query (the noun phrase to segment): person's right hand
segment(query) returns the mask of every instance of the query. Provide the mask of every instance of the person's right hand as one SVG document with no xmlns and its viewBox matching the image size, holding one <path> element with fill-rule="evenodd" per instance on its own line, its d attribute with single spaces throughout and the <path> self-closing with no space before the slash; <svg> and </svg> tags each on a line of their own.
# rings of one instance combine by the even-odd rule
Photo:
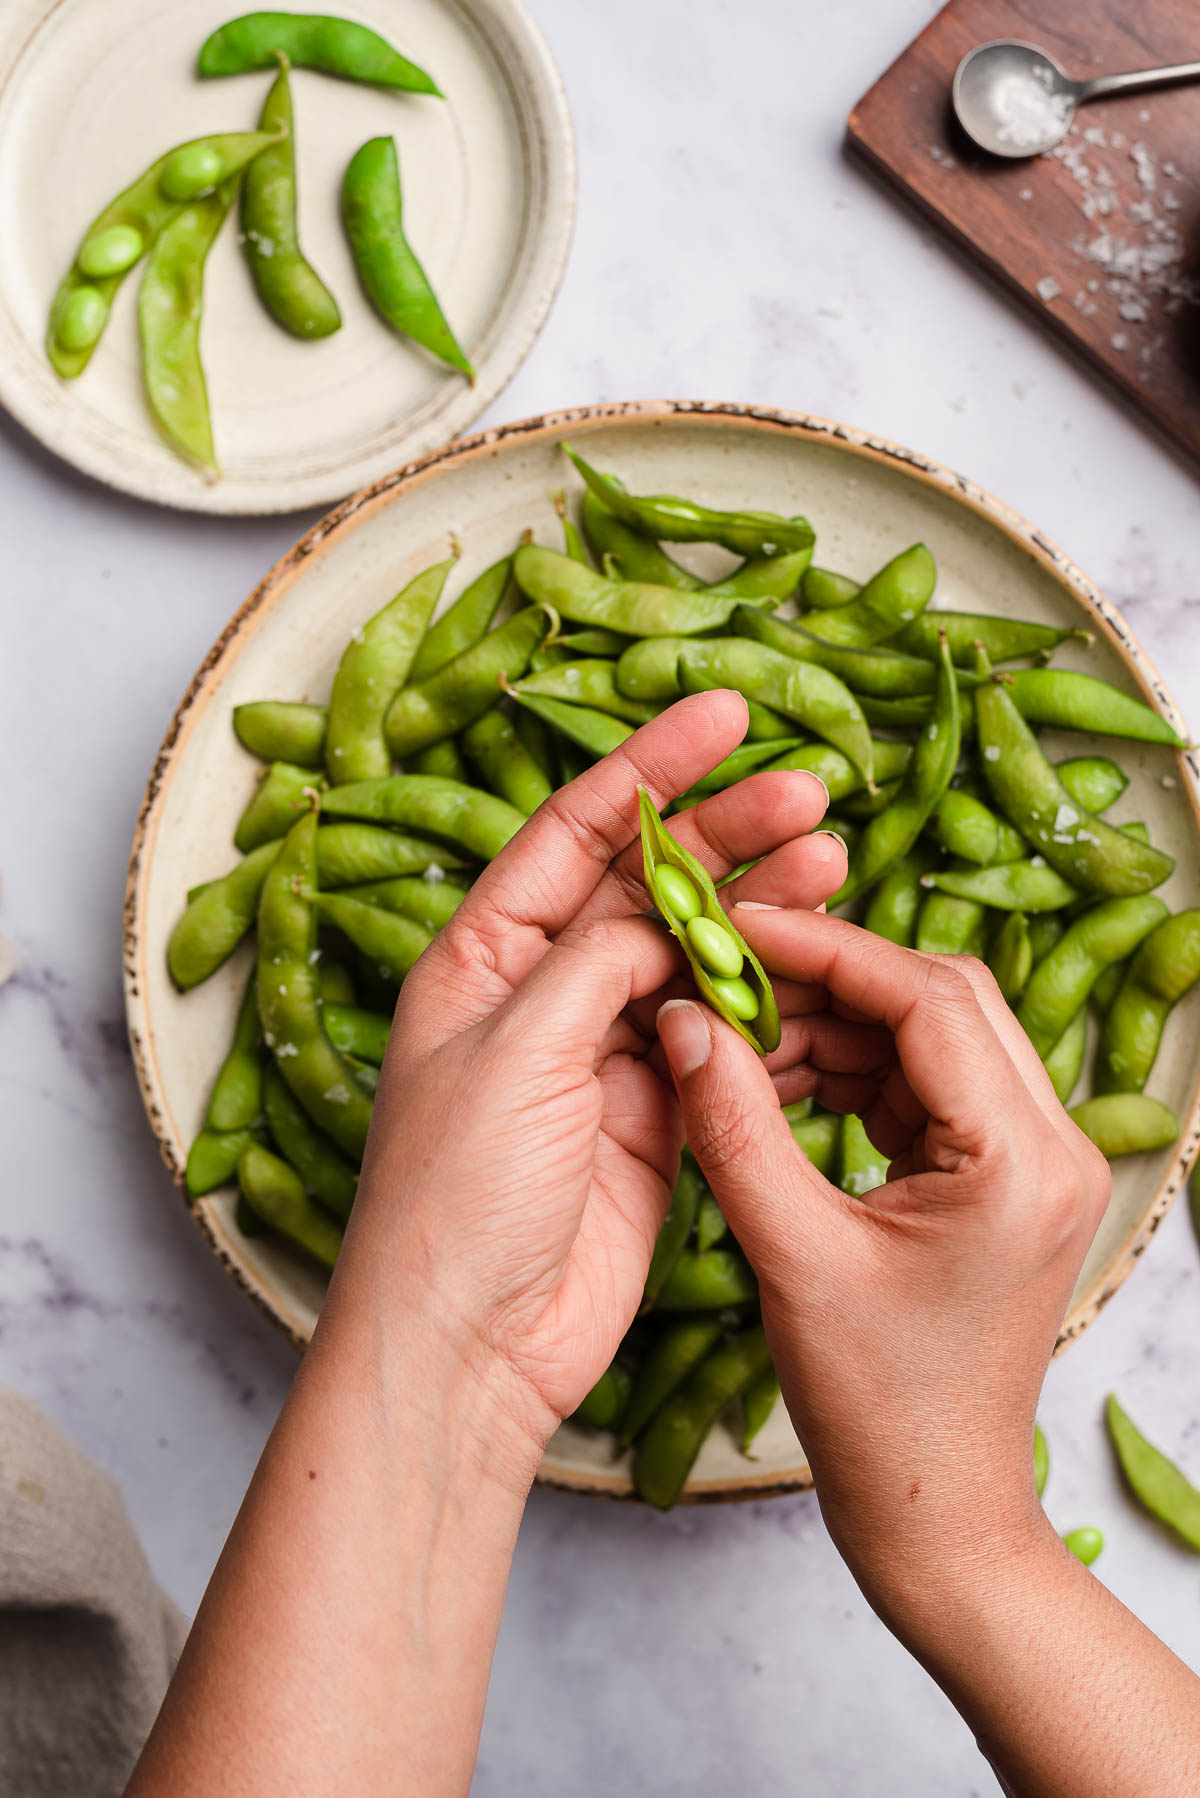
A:
<svg viewBox="0 0 1200 1798">
<path fill-rule="evenodd" d="M 860 1583 L 885 1614 L 919 1599 L 939 1558 L 1005 1552 L 1042 1524 L 1033 1486 L 1032 1435 L 1037 1396 L 1075 1280 L 1111 1189 L 1107 1163 L 1066 1115 L 1039 1060 L 988 972 L 973 959 L 928 957 L 890 944 L 845 921 L 816 914 L 740 905 L 730 914 L 771 974 L 823 988 L 830 1009 L 890 1030 L 895 1053 L 856 1073 L 764 1064 L 734 1032 L 698 1003 L 674 1000 L 659 1011 L 659 1033 L 679 1092 L 689 1143 L 760 1279 L 763 1313 L 786 1402 L 806 1450 L 828 1526 Z M 828 1108 L 859 1112 L 876 1147 L 892 1159 L 889 1183 L 859 1198 L 847 1196 L 820 1176 L 796 1146 L 776 1100 L 814 1091 Z"/>
</svg>

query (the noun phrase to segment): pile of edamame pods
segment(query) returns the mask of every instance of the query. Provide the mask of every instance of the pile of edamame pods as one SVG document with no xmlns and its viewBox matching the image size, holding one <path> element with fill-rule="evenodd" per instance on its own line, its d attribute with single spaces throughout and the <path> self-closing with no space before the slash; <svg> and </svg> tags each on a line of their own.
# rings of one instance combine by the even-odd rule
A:
<svg viewBox="0 0 1200 1798">
<path fill-rule="evenodd" d="M 1083 1074 L 1090 1007 L 1101 1021 L 1090 1095 L 1072 1113 L 1108 1156 L 1165 1148 L 1179 1133 L 1173 1112 L 1145 1092 L 1170 1009 L 1200 976 L 1200 910 L 1171 914 L 1154 892 L 1174 866 L 1137 822 L 1117 827 L 1104 817 L 1128 784 L 1117 762 L 1093 750 L 1051 763 L 1036 734 L 1044 726 L 1179 748 L 1178 734 L 1154 710 L 1098 678 L 1044 665 L 1060 642 L 1088 634 L 1010 618 L 930 608 L 937 570 L 924 544 L 903 549 L 863 585 L 812 564 L 814 534 L 807 521 L 755 510 L 719 511 L 673 496 L 639 497 L 568 450 L 584 484 L 578 526 L 558 495 L 563 550 L 523 541 L 434 616 L 454 559 L 427 568 L 353 634 L 324 705 L 267 699 L 234 708 L 235 733 L 267 767 L 232 836 L 242 859 L 192 893 L 168 944 L 171 975 L 184 990 L 209 977 L 255 929 L 258 960 L 186 1174 L 193 1195 L 237 1179 L 241 1228 L 274 1230 L 329 1266 L 350 1208 L 396 990 L 474 878 L 548 796 L 683 693 L 736 686 L 750 705 L 746 741 L 676 803 L 678 812 L 756 769 L 808 769 L 826 782 L 833 824 L 850 843 L 849 878 L 835 900 L 872 931 L 923 950 L 984 956 L 1067 1104 Z M 695 1162 L 686 1156 L 649 1272 L 642 1313 L 578 1417 L 633 1447 L 637 1490 L 662 1508 L 675 1503 L 709 1428 L 739 1403 L 747 1452 L 778 1391 L 757 1311 L 755 1280 Z M 643 794 L 641 821 L 648 893 L 686 953 L 702 996 L 763 1055 L 780 1041 L 771 982 L 724 914 L 718 890 Z M 833 1116 L 804 1101 L 786 1109 L 795 1140 L 824 1175 L 860 1196 L 888 1177 L 859 1119 Z M 702 583 L 663 544 L 715 543 L 738 558 L 724 579 Z"/>
<path fill-rule="evenodd" d="M 365 25 L 326 15 L 256 12 L 239 17 L 216 30 L 200 49 L 197 71 L 204 79 L 265 69 L 276 70 L 255 130 L 213 134 L 180 144 L 155 161 L 93 219 L 52 302 L 46 341 L 47 355 L 58 374 L 72 380 L 84 371 L 105 329 L 119 287 L 138 261 L 146 259 L 137 308 L 146 398 L 164 438 L 180 455 L 215 477 L 219 473 L 199 342 L 205 261 L 235 200 L 239 201 L 240 239 L 257 292 L 269 314 L 292 336 L 309 341 L 327 337 L 342 326 L 339 305 L 299 248 L 294 115 L 289 70 L 302 67 L 358 83 L 441 98 L 433 79 Z M 475 376 L 403 231 L 399 166 L 394 138 L 380 137 L 365 141 L 348 163 L 342 186 L 342 216 L 360 279 L 371 303 L 388 324 L 469 378 Z"/>
</svg>

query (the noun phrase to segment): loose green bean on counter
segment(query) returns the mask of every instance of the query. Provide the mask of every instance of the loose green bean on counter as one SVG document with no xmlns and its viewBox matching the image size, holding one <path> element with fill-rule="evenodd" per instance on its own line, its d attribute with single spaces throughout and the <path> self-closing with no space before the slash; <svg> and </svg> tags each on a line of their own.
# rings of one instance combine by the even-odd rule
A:
<svg viewBox="0 0 1200 1798">
<path fill-rule="evenodd" d="M 848 880 L 835 900 L 877 934 L 921 950 L 984 956 L 1077 1124 L 1110 1156 L 1161 1152 L 1178 1139 L 1178 1119 L 1148 1088 L 1173 1009 L 1200 980 L 1200 909 L 1173 913 L 1156 892 L 1174 866 L 1142 826 L 1107 817 L 1129 785 L 1120 765 L 1091 744 L 1096 735 L 1138 740 L 1141 755 L 1169 757 L 1179 738 L 1144 702 L 1073 669 L 1003 667 L 1091 642 L 1088 633 L 936 606 L 934 557 L 923 543 L 902 550 L 863 583 L 810 564 L 814 536 L 805 519 L 753 508 L 720 508 L 670 495 L 632 496 L 619 478 L 574 458 L 584 481 L 580 530 L 558 494 L 546 517 L 565 554 L 532 538 L 481 569 L 433 622 L 458 551 L 410 574 L 397 596 L 360 621 L 340 659 L 328 703 L 253 697 L 234 708 L 234 732 L 261 774 L 231 832 L 242 859 L 193 888 L 167 948 L 171 977 L 184 991 L 207 979 L 256 934 L 256 965 L 186 1169 L 192 1194 L 238 1185 L 241 1226 L 282 1236 L 323 1265 L 332 1265 L 350 1209 L 396 991 L 417 959 L 453 917 L 473 879 L 552 793 L 683 693 L 732 685 L 751 708 L 746 741 L 674 803 L 678 812 L 759 772 L 808 771 L 827 785 L 831 827 L 850 843 Z M 779 1389 L 759 1321 L 757 1280 L 688 1152 L 649 1266 L 639 1319 L 574 1420 L 631 1450 L 634 1484 L 653 1505 L 674 1504 L 718 1416 L 734 1405 L 733 1442 L 758 1453 Z M 727 917 L 712 881 L 643 791 L 640 814 L 646 893 L 674 935 L 702 997 L 763 1056 L 781 1042 L 772 982 Z M 794 1141 L 816 1170 L 863 1204 L 889 1172 L 861 1122 L 802 1103 L 784 1108 Z M 706 542 L 742 560 L 708 582 L 663 547 Z M 1087 731 L 1081 753 L 1049 756 L 1037 733 L 1048 720 Z M 1094 1080 L 1086 1080 L 1089 1011 L 1104 1012 Z M 1066 1538 L 1082 1560 L 1099 1552 L 1095 1531 Z"/>
</svg>

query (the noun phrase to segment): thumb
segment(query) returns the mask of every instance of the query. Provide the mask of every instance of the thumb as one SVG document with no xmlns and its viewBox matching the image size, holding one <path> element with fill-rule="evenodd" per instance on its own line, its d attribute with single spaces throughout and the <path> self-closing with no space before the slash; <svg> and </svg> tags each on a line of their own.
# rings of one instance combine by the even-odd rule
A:
<svg viewBox="0 0 1200 1798">
<path fill-rule="evenodd" d="M 761 1278 L 788 1280 L 816 1251 L 833 1218 L 826 1202 L 829 1187 L 793 1140 L 770 1077 L 756 1051 L 705 1007 L 689 1000 L 669 1000 L 657 1011 L 657 1030 L 676 1087 L 690 1147 L 739 1242 Z"/>
</svg>

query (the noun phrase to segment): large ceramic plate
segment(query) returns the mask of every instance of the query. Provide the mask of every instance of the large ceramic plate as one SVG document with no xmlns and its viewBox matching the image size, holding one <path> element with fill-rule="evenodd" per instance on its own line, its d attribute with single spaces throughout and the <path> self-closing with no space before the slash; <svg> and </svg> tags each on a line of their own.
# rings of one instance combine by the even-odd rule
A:
<svg viewBox="0 0 1200 1798">
<path fill-rule="evenodd" d="M 248 972 L 248 948 L 206 985 L 183 998 L 168 982 L 164 949 L 187 888 L 231 864 L 231 828 L 260 771 L 231 734 L 232 705 L 265 696 L 324 700 L 346 637 L 418 569 L 446 553 L 452 534 L 464 544 L 463 580 L 509 549 L 527 525 L 546 543 L 560 541 L 548 491 L 571 483 L 560 446 L 567 436 L 638 490 L 679 490 L 720 505 L 752 504 L 812 518 L 821 560 L 863 578 L 901 546 L 923 537 L 939 561 L 939 604 L 1092 626 L 1099 638 L 1093 650 L 1065 656 L 1143 696 L 1179 725 L 1171 700 L 1123 622 L 1078 569 L 1027 523 L 969 482 L 911 452 L 824 420 L 715 404 L 650 403 L 596 408 L 518 423 L 452 446 L 354 496 L 322 521 L 267 575 L 211 651 L 178 709 L 149 782 L 129 871 L 125 947 L 128 1017 L 137 1071 L 153 1127 L 177 1183 L 230 1033 L 236 1001 Z M 1199 992 L 1185 1000 L 1169 1029 L 1152 1085 L 1185 1121 L 1176 1149 L 1116 1164 L 1112 1203 L 1086 1262 L 1059 1343 L 1079 1335 L 1129 1272 L 1178 1191 L 1197 1144 Z M 1116 750 L 1132 781 L 1113 816 L 1144 819 L 1178 864 L 1163 894 L 1174 908 L 1196 903 L 1200 890 L 1198 780 L 1193 758 L 1123 743 Z M 313 1331 L 323 1280 L 283 1247 L 237 1233 L 231 1193 L 218 1193 L 191 1206 L 196 1220 L 234 1277 L 300 1345 Z M 779 1405 L 748 1462 L 720 1429 L 707 1442 L 687 1492 L 692 1500 L 753 1496 L 809 1483 L 802 1452 Z M 630 1493 L 627 1464 L 612 1461 L 607 1440 L 567 1425 L 550 1445 L 541 1475 L 548 1482 L 616 1496 Z M 1084 745 L 1074 736 L 1057 751 L 1076 754 Z"/>
<path fill-rule="evenodd" d="M 91 217 L 166 148 L 195 135 L 254 126 L 271 76 L 263 73 L 203 82 L 193 74 L 197 50 L 212 29 L 243 9 L 238 0 L 5 0 L 0 7 L 0 403 L 52 450 L 95 478 L 155 502 L 213 513 L 264 513 L 328 504 L 464 431 L 511 379 L 544 321 L 565 265 L 576 201 L 573 137 L 563 90 L 545 43 L 518 0 L 357 0 L 348 10 L 434 74 L 446 100 L 363 87 L 302 70 L 293 74 L 302 243 L 342 306 L 343 329 L 321 342 L 298 343 L 271 321 L 257 301 L 230 221 L 209 258 L 202 342 L 223 479 L 213 484 L 181 462 L 160 440 L 143 397 L 136 325 L 137 269 L 124 283 L 104 338 L 78 381 L 60 381 L 41 346 L 50 299 Z M 394 134 L 400 158 L 408 233 L 478 374 L 474 386 L 384 326 L 361 291 L 339 219 L 340 182 L 349 157 L 368 136 Z"/>
</svg>

